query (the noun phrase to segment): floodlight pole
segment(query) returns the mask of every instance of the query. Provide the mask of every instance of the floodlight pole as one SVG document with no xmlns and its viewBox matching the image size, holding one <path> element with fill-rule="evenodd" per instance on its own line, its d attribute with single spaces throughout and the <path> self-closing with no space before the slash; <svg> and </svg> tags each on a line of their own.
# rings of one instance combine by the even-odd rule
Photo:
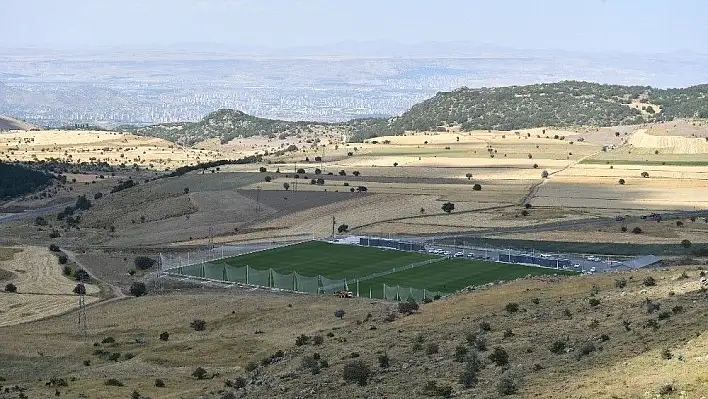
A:
<svg viewBox="0 0 708 399">
<path fill-rule="evenodd" d="M 335 216 L 332 216 L 332 240 L 334 240 L 335 232 L 335 227 L 336 221 Z"/>
</svg>

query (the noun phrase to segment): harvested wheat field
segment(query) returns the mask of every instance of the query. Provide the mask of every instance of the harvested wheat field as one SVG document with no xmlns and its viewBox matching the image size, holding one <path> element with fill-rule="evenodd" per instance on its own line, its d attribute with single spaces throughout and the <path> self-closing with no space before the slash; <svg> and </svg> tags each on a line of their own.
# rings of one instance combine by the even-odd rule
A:
<svg viewBox="0 0 708 399">
<path fill-rule="evenodd" d="M 59 159 L 77 163 L 82 162 L 105 162 L 112 165 L 131 165 L 135 164 L 160 170 L 224 158 L 216 151 L 185 148 L 163 139 L 120 133 L 100 131 L 67 131 L 53 130 L 51 131 L 25 131 L 0 134 L 0 152 L 3 158 L 10 160 L 30 161 L 35 160 Z"/>
<path fill-rule="evenodd" d="M 0 261 L 0 268 L 12 273 L 12 277 L 5 282 L 14 284 L 17 288 L 17 293 L 0 292 L 0 325 L 12 325 L 26 322 L 66 312 L 76 307 L 78 303 L 76 296 L 73 292 L 76 282 L 62 275 L 62 268 L 57 261 L 57 257 L 46 248 L 34 247 L 23 247 L 20 252 L 16 252 L 11 259 Z M 97 302 L 100 289 L 94 285 L 86 284 L 86 303 Z"/>
<path fill-rule="evenodd" d="M 708 180 L 697 181 L 654 178 L 634 178 L 623 185 L 618 183 L 618 179 L 610 178 L 589 178 L 581 176 L 573 176 L 568 172 L 568 176 L 555 176 L 539 187 L 531 202 L 535 206 L 555 206 L 562 204 L 567 207 L 578 208 L 604 209 L 669 210 L 691 210 L 708 208 L 708 199 L 705 195 L 708 189 Z"/>
<path fill-rule="evenodd" d="M 634 133 L 628 140 L 628 144 L 639 149 L 647 149 L 674 154 L 703 154 L 708 153 L 708 141 L 704 138 L 675 136 L 669 135 L 656 135 L 648 134 L 645 128 Z"/>
</svg>

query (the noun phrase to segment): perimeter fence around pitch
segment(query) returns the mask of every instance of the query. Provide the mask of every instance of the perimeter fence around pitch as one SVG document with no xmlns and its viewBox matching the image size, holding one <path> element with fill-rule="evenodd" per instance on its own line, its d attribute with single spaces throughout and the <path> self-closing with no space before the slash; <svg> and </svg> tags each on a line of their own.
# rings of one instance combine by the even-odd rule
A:
<svg viewBox="0 0 708 399">
<path fill-rule="evenodd" d="M 421 301 L 442 296 L 441 292 L 427 290 L 408 287 L 382 285 L 381 290 L 370 287 L 369 292 L 359 292 L 359 283 L 417 267 L 423 267 L 443 260 L 446 258 L 435 258 L 375 273 L 364 277 L 348 279 L 332 279 L 321 275 L 315 276 L 305 276 L 295 272 L 281 274 L 272 269 L 260 270 L 247 266 L 237 267 L 227 263 L 225 259 L 254 251 L 222 250 L 222 247 L 212 250 L 181 255 L 176 257 L 166 257 L 161 254 L 161 272 L 168 276 L 192 278 L 219 283 L 234 284 L 306 293 L 333 293 L 345 290 L 351 291 L 357 296 L 364 296 L 389 300 L 404 300 L 413 299 L 417 301 Z M 275 248 L 271 246 L 260 250 Z M 285 244 L 292 245 L 296 243 Z"/>
</svg>

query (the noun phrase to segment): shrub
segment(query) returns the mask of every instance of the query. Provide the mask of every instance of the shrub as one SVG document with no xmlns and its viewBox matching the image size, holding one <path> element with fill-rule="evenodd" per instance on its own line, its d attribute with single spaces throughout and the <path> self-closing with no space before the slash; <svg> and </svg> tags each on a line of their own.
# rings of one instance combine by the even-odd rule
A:
<svg viewBox="0 0 708 399">
<path fill-rule="evenodd" d="M 124 384 L 120 381 L 114 378 L 109 378 L 111 379 L 106 380 L 105 385 L 107 386 L 111 386 L 122 387 L 123 385 Z"/>
<path fill-rule="evenodd" d="M 356 383 L 361 386 L 367 385 L 371 372 L 369 367 L 361 360 L 357 360 L 348 362 L 344 367 L 343 372 L 343 377 L 345 381 L 349 382 Z"/>
<path fill-rule="evenodd" d="M 427 396 L 441 396 L 446 398 L 451 396 L 453 391 L 452 387 L 448 385 L 438 385 L 436 381 L 428 381 L 424 387 L 422 393 Z"/>
<path fill-rule="evenodd" d="M 479 336 L 475 338 L 474 344 L 475 348 L 479 351 L 483 352 L 487 350 L 487 341 L 483 336 Z"/>
<path fill-rule="evenodd" d="M 159 339 L 162 341 L 168 341 L 169 339 L 169 333 L 167 332 L 162 332 L 161 334 L 160 332 Z"/>
<path fill-rule="evenodd" d="M 507 303 L 505 307 L 505 310 L 510 313 L 514 313 L 518 311 L 519 310 L 519 306 L 518 303 Z"/>
<path fill-rule="evenodd" d="M 640 234 L 644 231 L 639 227 L 637 226 L 632 229 L 632 233 L 636 234 Z"/>
<path fill-rule="evenodd" d="M 500 367 L 508 365 L 508 355 L 502 346 L 497 346 L 488 357 L 490 361 L 491 361 Z"/>
<path fill-rule="evenodd" d="M 413 300 L 407 300 L 409 301 L 399 302 L 398 305 L 398 312 L 401 313 L 409 314 L 409 315 L 413 313 L 419 309 L 419 305 Z"/>
<path fill-rule="evenodd" d="M 60 250 L 59 246 L 55 244 L 50 244 L 49 246 L 49 250 L 53 252 L 59 252 Z"/>
<path fill-rule="evenodd" d="M 591 353 L 595 351 L 596 349 L 595 345 L 591 342 L 584 342 L 579 349 L 578 359 L 579 358 L 583 356 L 587 356 Z"/>
<path fill-rule="evenodd" d="M 673 307 L 672 310 L 673 313 L 676 314 L 683 312 L 684 309 L 683 306 L 679 305 L 677 305 Z"/>
<path fill-rule="evenodd" d="M 439 353 L 439 345 L 436 343 L 429 343 L 426 347 L 426 352 L 425 350 L 426 355 L 431 355 Z"/>
<path fill-rule="evenodd" d="M 623 278 L 615 279 L 615 287 L 621 289 L 626 287 L 627 286 L 627 282 L 626 278 L 622 277 Z"/>
<path fill-rule="evenodd" d="M 491 331 L 491 326 L 489 322 L 483 321 L 485 322 L 481 322 L 479 326 L 482 331 Z"/>
<path fill-rule="evenodd" d="M 344 317 L 345 313 L 346 312 L 342 309 L 339 309 L 335 311 L 334 315 L 339 318 L 342 319 Z"/>
<path fill-rule="evenodd" d="M 144 295 L 147 293 L 147 289 L 144 283 L 140 282 L 133 282 L 131 286 L 129 291 L 132 296 L 139 297 Z"/>
<path fill-rule="evenodd" d="M 600 300 L 594 297 L 592 298 L 590 298 L 589 301 L 590 306 L 594 307 L 598 306 L 601 302 Z"/>
<path fill-rule="evenodd" d="M 570 319 L 572 319 L 573 315 L 569 308 L 565 308 L 563 312 L 564 316 L 565 316 Z"/>
<path fill-rule="evenodd" d="M 201 367 L 198 367 L 193 371 L 192 376 L 198 379 L 198 380 L 202 380 L 206 378 L 207 373 L 206 369 L 205 369 Z"/>
<path fill-rule="evenodd" d="M 559 354 L 565 353 L 566 345 L 565 341 L 559 340 L 557 340 L 552 343 L 549 349 L 552 353 Z"/>
<path fill-rule="evenodd" d="M 671 351 L 667 348 L 666 348 L 662 350 L 661 355 L 662 359 L 669 360 L 673 358 L 673 355 Z"/>
<path fill-rule="evenodd" d="M 157 378 L 159 379 L 155 379 L 154 386 L 157 387 L 165 387 L 165 383 L 164 380 Z"/>
<path fill-rule="evenodd" d="M 241 389 L 245 388 L 247 384 L 247 380 L 243 377 L 239 376 L 230 381 L 228 379 L 225 383 L 227 387 L 229 387 L 237 389 Z"/>
<path fill-rule="evenodd" d="M 319 362 L 317 358 L 314 356 L 305 356 L 303 359 L 301 364 L 303 368 L 309 370 L 313 375 L 318 374 L 319 374 L 320 370 Z"/>
<path fill-rule="evenodd" d="M 204 331 L 206 328 L 206 323 L 204 320 L 200 319 L 195 319 L 191 322 L 190 323 L 190 327 L 194 329 L 196 331 Z"/>
<path fill-rule="evenodd" d="M 683 227 L 684 223 L 681 221 L 676 221 L 676 223 L 675 223 L 677 227 Z"/>
<path fill-rule="evenodd" d="M 12 293 L 16 293 L 17 291 L 17 286 L 12 283 L 8 283 L 5 287 L 5 292 Z"/>
<path fill-rule="evenodd" d="M 601 342 L 605 342 L 610 340 L 610 339 L 609 335 L 602 333 L 604 334 L 601 334 L 600 338 Z"/>
<path fill-rule="evenodd" d="M 654 286 L 656 285 L 656 281 L 653 277 L 649 276 L 643 280 L 643 285 L 648 286 Z"/>
<path fill-rule="evenodd" d="M 272 179 L 271 176 L 265 176 L 264 179 L 265 182 L 271 182 Z"/>
<path fill-rule="evenodd" d="M 83 362 L 84 366 L 89 367 L 91 365 L 91 361 L 87 359 L 88 360 L 84 360 Z"/>
<path fill-rule="evenodd" d="M 538 305 L 540 303 L 540 299 L 538 298 L 533 298 L 532 301 L 532 303 Z"/>
<path fill-rule="evenodd" d="M 660 389 L 659 390 L 659 395 L 667 395 L 672 393 L 676 390 L 675 389 L 672 383 L 667 383 L 663 385 L 662 385 Z"/>
<path fill-rule="evenodd" d="M 54 229 L 49 235 L 50 238 L 57 238 L 61 237 L 61 235 L 57 229 Z"/>
<path fill-rule="evenodd" d="M 139 256 L 134 259 L 134 263 L 137 269 L 144 270 L 146 270 L 152 267 L 153 267 L 156 262 L 154 259 L 144 256 Z"/>
<path fill-rule="evenodd" d="M 480 184 L 474 184 L 473 186 L 473 190 L 476 191 L 481 191 L 482 187 Z"/>
<path fill-rule="evenodd" d="M 258 365 L 253 361 L 249 361 L 244 368 L 246 372 L 251 372 L 257 369 L 258 367 Z"/>
<path fill-rule="evenodd" d="M 68 261 L 68 259 L 66 255 L 63 254 L 58 257 L 58 263 L 64 265 L 62 264 L 66 264 Z"/>
<path fill-rule="evenodd" d="M 476 386 L 478 382 L 478 378 L 477 371 L 467 366 L 464 371 L 460 374 L 459 378 L 459 382 L 463 387 L 468 389 Z"/>
<path fill-rule="evenodd" d="M 458 362 L 463 362 L 466 360 L 468 352 L 468 348 L 466 346 L 462 345 L 458 345 L 455 349 L 454 359 Z"/>
<path fill-rule="evenodd" d="M 690 240 L 686 239 L 683 239 L 680 244 L 685 248 L 689 248 L 692 244 Z"/>
<path fill-rule="evenodd" d="M 656 302 L 653 301 L 647 298 L 645 301 L 645 306 L 648 314 L 649 313 L 650 314 L 660 310 L 660 303 Z"/>
<path fill-rule="evenodd" d="M 324 338 L 320 335 L 315 335 L 313 338 L 313 345 L 319 345 L 323 344 L 324 340 Z"/>
<path fill-rule="evenodd" d="M 496 386 L 497 392 L 502 395 L 510 395 L 514 394 L 518 392 L 519 386 L 518 388 L 519 383 L 516 378 L 509 374 L 505 374 L 507 375 L 502 376 L 498 382 Z"/>
<path fill-rule="evenodd" d="M 121 353 L 117 352 L 113 353 L 112 353 L 108 356 L 108 360 L 111 361 L 118 362 L 121 356 Z"/>
<path fill-rule="evenodd" d="M 310 340 L 310 337 L 304 334 L 301 334 L 301 335 L 297 337 L 295 342 L 297 346 L 301 346 L 309 344 Z"/>
<path fill-rule="evenodd" d="M 114 344 L 116 342 L 114 338 L 112 337 L 106 337 L 100 342 L 103 344 Z"/>
<path fill-rule="evenodd" d="M 510 338 L 514 336 L 515 335 L 511 329 L 506 329 L 503 334 L 503 336 L 506 340 L 506 338 Z"/>
<path fill-rule="evenodd" d="M 626 226 L 622 226 L 621 229 L 622 232 L 627 232 L 627 230 L 628 230 Z"/>
<path fill-rule="evenodd" d="M 665 320 L 670 318 L 671 317 L 671 313 L 667 311 L 665 311 L 658 314 L 658 319 L 661 320 Z"/>
<path fill-rule="evenodd" d="M 624 185 L 625 183 L 625 179 L 620 178 L 618 181 L 618 182 L 620 185 Z"/>
<path fill-rule="evenodd" d="M 388 368 L 390 365 L 390 359 L 387 354 L 383 354 L 378 356 L 379 367 L 382 368 Z"/>
</svg>

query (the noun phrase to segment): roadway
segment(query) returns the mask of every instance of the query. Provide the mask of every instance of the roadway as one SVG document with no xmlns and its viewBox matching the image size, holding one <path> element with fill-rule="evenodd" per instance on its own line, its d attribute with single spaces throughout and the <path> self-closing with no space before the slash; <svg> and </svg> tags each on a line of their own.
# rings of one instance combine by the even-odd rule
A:
<svg viewBox="0 0 708 399">
<path fill-rule="evenodd" d="M 53 205 L 35 209 L 27 210 L 23 212 L 19 213 L 15 213 L 1 217 L 0 218 L 0 223 L 5 223 L 31 217 L 35 217 L 53 213 L 57 213 L 65 208 L 74 204 L 74 202 L 68 202 L 66 203 Z"/>
</svg>

